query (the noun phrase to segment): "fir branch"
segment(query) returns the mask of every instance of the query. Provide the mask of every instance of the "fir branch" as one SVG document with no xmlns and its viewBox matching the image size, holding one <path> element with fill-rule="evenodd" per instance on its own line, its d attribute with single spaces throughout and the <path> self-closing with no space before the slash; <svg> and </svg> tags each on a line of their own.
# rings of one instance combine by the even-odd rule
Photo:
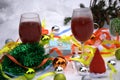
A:
<svg viewBox="0 0 120 80">
<path fill-rule="evenodd" d="M 71 17 L 66 17 L 64 20 L 64 25 L 67 25 L 68 23 L 69 21 L 70 23 Z"/>
</svg>

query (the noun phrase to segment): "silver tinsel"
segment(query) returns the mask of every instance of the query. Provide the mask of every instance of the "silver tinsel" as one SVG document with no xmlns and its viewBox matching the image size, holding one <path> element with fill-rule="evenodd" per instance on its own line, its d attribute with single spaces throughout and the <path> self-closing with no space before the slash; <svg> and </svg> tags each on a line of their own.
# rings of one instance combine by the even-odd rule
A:
<svg viewBox="0 0 120 80">
<path fill-rule="evenodd" d="M 116 65 L 116 61 L 111 59 L 112 60 L 110 60 L 106 63 L 109 63 L 114 66 Z M 107 64 L 108 69 L 110 69 L 110 68 Z"/>
<path fill-rule="evenodd" d="M 63 68 L 59 66 L 55 68 L 55 72 L 58 73 L 63 73 Z"/>
<path fill-rule="evenodd" d="M 60 27 L 56 25 L 51 28 L 53 34 L 54 33 L 55 34 L 59 32 L 60 31 Z"/>
<path fill-rule="evenodd" d="M 88 73 L 88 68 L 84 66 L 81 66 L 79 69 L 78 73 L 82 76 L 86 76 Z"/>
</svg>

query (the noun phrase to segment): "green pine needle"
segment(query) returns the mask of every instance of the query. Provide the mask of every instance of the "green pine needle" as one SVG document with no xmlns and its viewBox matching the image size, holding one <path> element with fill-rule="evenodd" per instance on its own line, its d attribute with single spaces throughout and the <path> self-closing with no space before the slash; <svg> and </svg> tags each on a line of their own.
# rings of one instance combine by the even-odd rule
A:
<svg viewBox="0 0 120 80">
<path fill-rule="evenodd" d="M 45 51 L 42 45 L 38 43 L 30 43 L 24 44 L 22 43 L 16 47 L 11 51 L 8 53 L 11 55 L 20 63 L 24 66 L 32 68 L 33 67 L 37 67 L 44 59 L 49 57 L 49 55 L 45 55 L 45 53 L 44 55 Z M 13 75 L 18 75 L 16 76 L 20 75 L 23 75 L 26 71 L 27 70 L 23 68 L 13 62 L 7 57 L 5 57 L 2 63 L 3 67 L 3 69 L 4 71 L 9 73 Z M 49 60 L 46 64 L 39 68 L 39 69 L 43 69 L 50 64 L 50 62 Z"/>
</svg>

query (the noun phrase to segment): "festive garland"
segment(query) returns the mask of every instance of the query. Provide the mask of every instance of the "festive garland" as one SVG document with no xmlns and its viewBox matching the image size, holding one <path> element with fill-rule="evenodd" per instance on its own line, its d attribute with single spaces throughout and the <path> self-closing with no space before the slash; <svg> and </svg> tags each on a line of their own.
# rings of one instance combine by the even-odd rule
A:
<svg viewBox="0 0 120 80">
<path fill-rule="evenodd" d="M 49 57 L 49 55 L 45 55 L 44 53 L 45 53 L 44 49 L 42 45 L 38 43 L 31 43 L 33 44 L 29 43 L 25 44 L 22 43 L 20 44 L 14 48 L 14 49 L 9 52 L 8 53 L 12 56 L 20 63 L 24 66 L 27 67 L 32 67 L 30 68 L 36 67 L 41 64 L 44 59 Z M 5 55 L 5 57 L 2 63 L 3 71 L 4 71 L 13 75 L 19 76 L 17 75 L 23 75 L 27 70 L 24 68 L 16 64 L 7 57 Z M 38 68 L 35 68 L 35 70 L 43 69 L 50 64 L 50 60 L 48 60 L 44 65 Z"/>
</svg>

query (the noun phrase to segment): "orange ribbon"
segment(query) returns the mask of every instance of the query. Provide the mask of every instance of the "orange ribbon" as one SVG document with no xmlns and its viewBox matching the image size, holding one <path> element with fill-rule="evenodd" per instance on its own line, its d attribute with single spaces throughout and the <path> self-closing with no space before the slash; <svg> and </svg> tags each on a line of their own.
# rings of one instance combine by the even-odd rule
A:
<svg viewBox="0 0 120 80">
<path fill-rule="evenodd" d="M 46 29 L 42 28 L 42 35 L 47 34 L 50 32 Z"/>
<path fill-rule="evenodd" d="M 25 66 L 24 66 L 15 59 L 14 57 L 7 53 L 8 54 L 6 54 L 0 59 L 0 63 L 3 61 L 4 57 L 5 56 L 6 56 L 12 61 L 16 64 L 26 69 L 30 68 Z M 48 60 L 53 60 L 53 58 L 47 58 L 45 59 L 40 63 L 41 64 L 36 67 L 33 68 L 39 68 L 45 64 Z"/>
<path fill-rule="evenodd" d="M 43 60 L 41 64 L 34 68 L 38 68 L 42 66 L 49 60 L 53 60 L 53 58 L 47 58 Z"/>
<path fill-rule="evenodd" d="M 55 50 L 58 55 L 59 56 L 63 56 L 61 49 L 60 51 L 56 46 L 54 49 L 53 47 L 50 51 L 50 54 L 54 52 Z"/>
<path fill-rule="evenodd" d="M 14 57 L 9 54 L 6 54 L 7 57 L 12 61 L 18 65 L 26 69 L 29 68 L 22 65 L 22 64 L 17 61 Z"/>
<path fill-rule="evenodd" d="M 90 45 L 94 45 L 96 41 L 100 43 L 99 44 L 103 41 L 101 38 L 102 35 L 105 35 L 106 40 L 110 40 L 111 38 L 110 34 L 109 33 L 108 31 L 107 33 L 108 28 L 101 28 L 99 29 L 93 33 L 94 34 L 90 37 L 92 38 L 88 40 L 84 43 L 87 45 L 87 44 Z"/>
</svg>

